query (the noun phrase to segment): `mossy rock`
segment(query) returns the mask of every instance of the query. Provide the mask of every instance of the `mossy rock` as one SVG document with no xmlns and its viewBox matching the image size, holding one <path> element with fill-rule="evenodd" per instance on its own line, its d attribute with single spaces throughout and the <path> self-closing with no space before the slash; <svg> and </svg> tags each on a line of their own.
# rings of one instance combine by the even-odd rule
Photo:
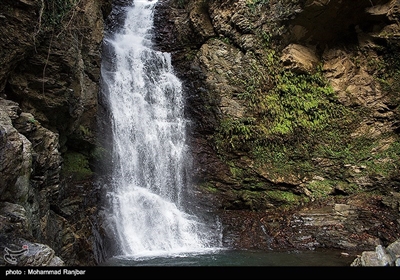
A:
<svg viewBox="0 0 400 280">
<path fill-rule="evenodd" d="M 93 174 L 93 173 L 89 166 L 89 162 L 88 158 L 84 155 L 80 153 L 76 152 L 68 152 L 63 156 L 64 162 L 62 171 L 62 175 L 65 177 L 73 178 L 75 180 L 84 180 L 90 178 Z"/>
<path fill-rule="evenodd" d="M 288 207 L 293 206 L 295 206 L 307 201 L 307 198 L 295 194 L 289 191 L 273 190 L 266 192 L 266 196 L 271 200 L 275 202 L 275 204 Z"/>
</svg>

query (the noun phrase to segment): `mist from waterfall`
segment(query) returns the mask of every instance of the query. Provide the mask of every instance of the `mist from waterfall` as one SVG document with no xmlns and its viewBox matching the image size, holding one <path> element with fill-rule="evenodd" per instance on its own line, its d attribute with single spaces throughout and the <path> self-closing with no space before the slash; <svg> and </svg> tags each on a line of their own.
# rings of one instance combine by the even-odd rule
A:
<svg viewBox="0 0 400 280">
<path fill-rule="evenodd" d="M 213 242 L 207 226 L 196 216 L 185 211 L 185 200 L 189 185 L 188 170 L 190 160 L 189 151 L 186 141 L 186 129 L 187 121 L 184 116 L 184 99 L 181 81 L 174 74 L 170 54 L 154 50 L 152 46 L 153 18 L 154 8 L 158 1 L 136 0 L 126 10 L 124 22 L 121 28 L 105 36 L 104 44 L 109 54 L 102 64 L 102 96 L 111 115 L 112 145 L 112 161 L 110 165 L 112 178 L 108 192 L 111 208 L 111 218 L 121 255 L 137 257 L 199 252 L 213 249 Z"/>
</svg>

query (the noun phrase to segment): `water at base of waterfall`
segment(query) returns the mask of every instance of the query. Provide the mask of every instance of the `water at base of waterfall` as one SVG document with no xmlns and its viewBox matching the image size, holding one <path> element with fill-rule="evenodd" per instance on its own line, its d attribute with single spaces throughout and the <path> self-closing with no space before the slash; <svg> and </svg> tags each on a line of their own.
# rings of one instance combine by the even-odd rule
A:
<svg viewBox="0 0 400 280">
<path fill-rule="evenodd" d="M 331 250 L 300 251 L 278 252 L 270 252 L 254 250 L 231 250 L 227 249 L 210 252 L 191 254 L 182 254 L 163 256 L 135 258 L 128 256 L 117 256 L 101 264 L 101 266 L 130 266 L 134 267 L 141 266 L 156 266 L 171 267 L 194 266 L 198 267 L 211 266 L 338 266 L 347 267 L 351 264 L 355 257 L 342 255 L 341 251 Z"/>
</svg>

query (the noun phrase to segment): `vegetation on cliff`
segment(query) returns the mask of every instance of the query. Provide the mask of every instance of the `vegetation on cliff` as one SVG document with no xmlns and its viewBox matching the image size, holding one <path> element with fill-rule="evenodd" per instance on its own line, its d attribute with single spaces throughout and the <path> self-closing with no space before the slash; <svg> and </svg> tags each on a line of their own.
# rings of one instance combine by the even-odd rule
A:
<svg viewBox="0 0 400 280">
<path fill-rule="evenodd" d="M 398 123 L 398 84 L 395 79 L 398 74 L 398 57 L 390 48 L 399 48 L 392 42 L 384 47 L 378 40 L 367 46 L 356 44 L 357 40 L 341 41 L 337 46 L 330 41 L 324 42 L 329 46 L 315 55 L 322 57 L 312 68 L 305 70 L 286 64 L 282 50 L 296 38 L 290 38 L 291 22 L 296 22 L 298 14 L 305 13 L 305 1 L 248 1 L 231 16 L 227 16 L 229 8 L 220 3 L 209 3 L 207 9 L 217 33 L 204 45 L 219 45 L 232 50 L 237 48 L 243 53 L 240 69 L 236 69 L 232 60 L 238 61 L 239 54 L 221 55 L 215 65 L 233 63 L 231 69 L 226 66 L 220 72 L 206 53 L 197 54 L 205 67 L 209 80 L 224 81 L 226 89 L 214 85 L 205 98 L 223 98 L 222 110 L 212 138 L 217 152 L 231 171 L 231 178 L 241 188 L 236 191 L 238 198 L 243 199 L 242 193 L 244 189 L 253 196 L 244 201 L 252 201 L 252 210 L 269 205 L 268 200 L 257 201 L 267 192 L 275 190 L 280 182 L 292 187 L 285 190 L 303 193 L 297 200 L 287 199 L 288 205 L 325 197 L 340 192 L 346 195 L 373 189 L 380 185 L 381 190 L 386 191 L 384 186 L 398 179 L 399 138 L 395 128 Z M 374 129 L 377 120 L 374 116 L 376 108 L 359 104 L 347 105 L 337 88 L 332 87 L 329 75 L 330 61 L 324 62 L 330 44 L 332 49 L 344 47 L 350 50 L 349 55 L 360 71 L 372 78 L 371 85 L 385 96 L 384 107 L 388 107 L 392 114 L 389 118 L 394 128 L 372 135 L 367 130 Z M 360 131 L 360 125 L 369 122 L 375 123 L 364 128 Z M 374 60 L 368 59 L 372 52 L 379 54 Z M 315 47 L 306 42 L 307 47 L 318 49 L 319 45 Z M 224 26 L 226 20 L 233 27 Z M 210 60 L 205 64 L 203 56 Z M 296 44 L 303 43 L 297 39 Z M 318 43 L 318 38 L 312 38 Z"/>
<path fill-rule="evenodd" d="M 337 236 L 346 236 L 348 244 L 330 244 L 329 246 L 352 246 L 371 245 L 376 235 L 385 241 L 393 240 L 400 226 L 393 220 L 398 210 L 396 204 L 399 187 L 399 87 L 398 2 L 388 0 L 332 1 L 291 1 L 257 0 L 236 1 L 172 0 L 167 3 L 172 6 L 169 16 L 161 9 L 170 24 L 160 29 L 168 42 L 174 42 L 172 48 L 163 43 L 163 38 L 157 37 L 163 48 L 173 53 L 175 64 L 183 79 L 188 81 L 188 115 L 195 121 L 192 130 L 192 141 L 195 164 L 195 181 L 218 209 L 223 209 L 223 219 L 230 233 L 239 231 L 236 242 L 243 244 L 253 237 L 263 243 L 261 235 L 272 242 L 297 244 L 293 237 L 308 240 L 303 234 L 291 232 L 298 220 L 299 211 L 315 211 L 322 214 L 326 209 L 346 207 L 360 210 L 372 220 L 379 219 L 383 224 L 378 227 L 364 225 L 357 233 L 345 234 L 339 224 L 349 231 L 354 220 L 349 217 L 324 229 L 327 235 L 322 243 L 327 244 Z M 310 240 L 319 240 L 318 233 L 310 232 Z M 243 222 L 249 230 L 238 230 Z M 314 231 L 321 226 L 310 222 Z M 260 223 L 264 229 L 255 233 Z M 378 217 L 388 216 L 391 222 Z M 278 236 L 291 231 L 290 236 Z M 310 241 L 307 246 L 317 246 Z M 382 233 L 384 228 L 391 232 Z M 279 226 L 274 226 L 277 219 Z"/>
</svg>

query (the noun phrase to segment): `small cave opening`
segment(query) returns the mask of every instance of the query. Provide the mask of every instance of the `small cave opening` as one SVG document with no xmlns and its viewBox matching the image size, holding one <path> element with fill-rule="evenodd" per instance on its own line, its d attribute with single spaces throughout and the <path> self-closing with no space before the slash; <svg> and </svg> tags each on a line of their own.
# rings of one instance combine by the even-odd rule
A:
<svg viewBox="0 0 400 280">
<path fill-rule="evenodd" d="M 360 36 L 368 34 L 380 32 L 384 26 L 388 25 L 390 22 L 387 16 L 390 0 L 366 0 L 352 1 L 332 0 L 330 1 L 308 1 L 304 4 L 303 11 L 295 18 L 289 22 L 289 30 L 286 40 L 290 43 L 296 43 L 304 45 L 315 46 L 319 49 L 323 49 L 326 47 L 332 47 L 338 45 L 354 45 L 359 43 Z"/>
</svg>

